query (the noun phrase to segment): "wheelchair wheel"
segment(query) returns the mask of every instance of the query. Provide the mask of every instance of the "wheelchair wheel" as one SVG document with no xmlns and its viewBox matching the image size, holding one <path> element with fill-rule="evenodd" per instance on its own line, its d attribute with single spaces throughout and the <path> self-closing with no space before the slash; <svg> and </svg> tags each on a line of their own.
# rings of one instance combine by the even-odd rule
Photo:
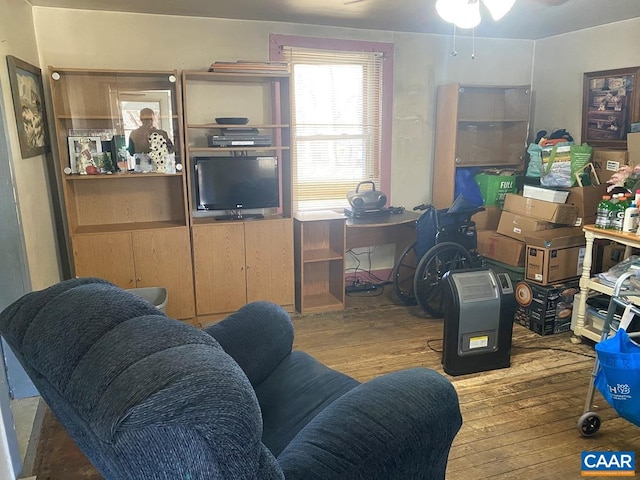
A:
<svg viewBox="0 0 640 480">
<path fill-rule="evenodd" d="M 426 314 L 434 318 L 443 318 L 443 299 L 441 281 L 444 274 L 451 270 L 470 267 L 469 252 L 459 244 L 451 242 L 445 242 L 436 245 L 427 251 L 418 264 L 414 278 L 414 292 L 416 300 Z"/>
<path fill-rule="evenodd" d="M 418 260 L 417 255 L 417 242 L 413 242 L 403 250 L 396 264 L 393 269 L 392 273 L 394 289 L 396 295 L 399 300 L 406 305 L 416 305 L 416 300 L 413 287 L 415 274 Z"/>
</svg>

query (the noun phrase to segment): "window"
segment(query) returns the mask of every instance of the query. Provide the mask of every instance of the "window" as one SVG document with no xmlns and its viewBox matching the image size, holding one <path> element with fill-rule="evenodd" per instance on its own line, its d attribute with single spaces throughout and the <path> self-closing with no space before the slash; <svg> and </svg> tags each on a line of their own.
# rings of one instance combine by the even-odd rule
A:
<svg viewBox="0 0 640 480">
<path fill-rule="evenodd" d="M 392 58 L 392 46 L 388 44 L 317 39 L 272 35 L 272 60 L 287 60 L 292 66 L 292 149 L 293 205 L 294 211 L 347 207 L 346 195 L 361 181 L 374 181 L 378 189 L 388 192 L 390 163 L 390 129 Z"/>
</svg>

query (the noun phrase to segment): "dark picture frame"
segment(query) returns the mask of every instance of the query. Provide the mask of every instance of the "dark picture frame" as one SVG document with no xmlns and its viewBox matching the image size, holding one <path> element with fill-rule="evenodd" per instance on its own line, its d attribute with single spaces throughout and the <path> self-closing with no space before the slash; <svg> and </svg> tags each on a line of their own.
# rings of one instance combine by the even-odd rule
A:
<svg viewBox="0 0 640 480">
<path fill-rule="evenodd" d="M 11 89 L 22 158 L 27 158 L 47 153 L 50 149 L 50 142 L 47 125 L 41 69 L 13 56 L 7 55 L 7 63 Z"/>
<path fill-rule="evenodd" d="M 640 122 L 640 66 L 610 70 L 584 73 L 583 97 L 582 132 L 581 141 L 592 146 L 624 149 L 627 145 L 627 135 L 631 130 L 631 123 Z"/>
</svg>

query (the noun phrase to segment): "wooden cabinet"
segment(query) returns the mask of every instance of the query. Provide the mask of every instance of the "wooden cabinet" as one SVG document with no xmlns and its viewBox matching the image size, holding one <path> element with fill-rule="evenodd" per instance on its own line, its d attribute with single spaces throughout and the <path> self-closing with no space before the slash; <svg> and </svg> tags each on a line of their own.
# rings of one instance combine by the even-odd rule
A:
<svg viewBox="0 0 640 480">
<path fill-rule="evenodd" d="M 266 300 L 279 304 L 289 311 L 293 310 L 293 243 L 292 222 L 290 218 L 272 218 L 262 220 L 200 223 L 193 226 L 193 252 L 195 277 L 196 307 L 198 316 L 230 313 L 251 301 Z"/>
<path fill-rule="evenodd" d="M 193 291 L 190 287 L 193 283 L 189 233 L 187 227 L 178 227 L 171 229 L 147 230 L 128 232 L 85 234 L 75 235 L 73 245 L 76 275 L 81 276 L 97 276 L 107 279 L 124 289 L 161 286 L 167 289 L 168 295 L 167 315 L 179 319 L 189 319 L 195 316 Z"/>
<path fill-rule="evenodd" d="M 175 159 L 179 166 L 184 161 L 181 117 L 180 91 L 176 72 L 89 70 L 49 67 L 50 85 L 56 136 L 57 158 L 63 190 L 67 230 L 73 254 L 75 275 L 102 277 L 123 287 L 164 286 L 169 292 L 167 311 L 169 315 L 182 319 L 193 318 L 193 280 L 189 246 L 189 220 L 186 185 L 186 177 L 180 167 L 173 173 L 135 173 L 132 159 L 127 159 L 126 146 L 129 133 L 138 127 L 140 109 L 147 107 L 154 111 L 154 126 L 165 131 L 175 147 Z M 87 147 L 86 152 L 96 166 L 92 172 L 99 172 L 101 163 L 103 173 L 81 175 L 78 169 L 77 158 L 82 152 L 75 151 L 76 142 Z M 107 166 L 120 160 L 121 170 L 113 173 Z"/>
<path fill-rule="evenodd" d="M 186 169 L 189 186 L 189 209 L 192 226 L 193 258 L 195 283 L 196 309 L 198 317 L 209 316 L 213 319 L 236 310 L 248 302 L 262 300 L 274 302 L 292 312 L 294 303 L 293 229 L 291 215 L 291 185 L 289 75 L 265 73 L 225 73 L 194 71 L 184 71 L 182 75 L 185 130 Z M 259 215 L 264 218 L 248 220 L 221 220 L 222 217 L 240 214 L 234 210 L 199 210 L 196 198 L 197 179 L 194 159 L 204 157 L 214 160 L 218 157 L 277 157 L 278 206 L 241 211 L 243 215 Z M 210 135 L 225 136 L 229 131 L 238 135 L 227 145 L 211 146 Z M 224 123 L 224 118 L 248 118 L 248 123 L 243 125 Z M 255 135 L 269 141 L 254 141 Z"/>
<path fill-rule="evenodd" d="M 296 279 L 296 308 L 301 314 L 316 312 L 343 309 L 345 298 L 344 270 L 345 266 L 346 217 L 331 211 L 320 211 L 318 212 L 300 212 L 294 216 L 294 239 L 296 255 L 295 261 Z"/>
<path fill-rule="evenodd" d="M 524 165 L 529 119 L 531 97 L 530 86 L 477 86 L 454 83 L 438 86 L 435 140 L 435 149 L 432 190 L 433 204 L 438 208 L 448 208 L 454 202 L 455 178 L 457 169 L 471 167 L 489 167 L 522 169 Z"/>
</svg>

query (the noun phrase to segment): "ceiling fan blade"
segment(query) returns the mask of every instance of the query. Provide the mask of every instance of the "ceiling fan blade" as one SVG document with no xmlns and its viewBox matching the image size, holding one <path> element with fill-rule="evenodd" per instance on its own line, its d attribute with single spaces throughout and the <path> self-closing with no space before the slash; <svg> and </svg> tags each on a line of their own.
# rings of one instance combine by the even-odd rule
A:
<svg viewBox="0 0 640 480">
<path fill-rule="evenodd" d="M 543 4 L 547 6 L 558 6 L 567 2 L 569 0 L 529 0 L 538 3 Z"/>
</svg>

